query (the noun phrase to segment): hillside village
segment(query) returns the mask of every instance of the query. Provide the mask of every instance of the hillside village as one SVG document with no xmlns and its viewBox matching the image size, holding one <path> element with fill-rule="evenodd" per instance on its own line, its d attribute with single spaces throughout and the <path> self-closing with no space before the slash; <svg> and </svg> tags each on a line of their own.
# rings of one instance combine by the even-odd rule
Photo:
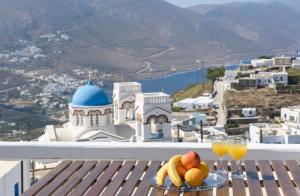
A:
<svg viewBox="0 0 300 196">
<path fill-rule="evenodd" d="M 185 113 L 196 111 L 206 114 L 207 122 L 217 127 L 220 126 L 218 117 L 220 112 L 219 108 L 223 108 L 226 120 L 224 121 L 225 129 L 228 134 L 242 134 L 251 141 L 272 143 L 272 141 L 279 140 L 283 143 L 300 142 L 299 122 L 297 125 L 300 105 L 300 68 L 299 64 L 300 60 L 300 51 L 295 57 L 287 56 L 265 56 L 255 59 L 251 59 L 243 61 L 238 65 L 238 69 L 224 71 L 224 75 L 217 77 L 214 86 L 214 90 L 206 88 L 208 84 L 192 86 L 177 94 L 173 97 L 176 101 L 173 105 L 174 111 L 179 111 Z M 223 100 L 217 104 L 216 95 L 221 92 L 217 87 L 218 84 L 224 88 L 224 92 L 222 91 Z M 200 89 L 203 95 L 197 96 L 191 93 L 191 89 L 195 90 Z M 257 132 L 258 127 L 264 128 L 262 133 Z M 293 138 L 288 142 L 289 134 Z M 258 140 L 255 137 L 267 138 Z M 271 131 L 274 127 L 276 131 Z M 189 136 L 191 139 L 191 132 Z"/>
</svg>

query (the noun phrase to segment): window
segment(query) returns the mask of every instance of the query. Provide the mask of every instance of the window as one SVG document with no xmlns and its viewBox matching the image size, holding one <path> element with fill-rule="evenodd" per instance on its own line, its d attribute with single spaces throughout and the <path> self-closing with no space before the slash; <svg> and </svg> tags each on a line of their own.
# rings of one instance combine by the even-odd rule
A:
<svg viewBox="0 0 300 196">
<path fill-rule="evenodd" d="M 94 120 L 93 122 L 94 118 L 93 120 L 93 115 L 90 115 L 90 126 L 93 127 L 94 125 Z"/>
<path fill-rule="evenodd" d="M 99 127 L 99 116 L 100 115 L 96 114 L 96 121 L 95 119 L 96 123 L 95 121 L 97 127 L 98 125 Z"/>
</svg>

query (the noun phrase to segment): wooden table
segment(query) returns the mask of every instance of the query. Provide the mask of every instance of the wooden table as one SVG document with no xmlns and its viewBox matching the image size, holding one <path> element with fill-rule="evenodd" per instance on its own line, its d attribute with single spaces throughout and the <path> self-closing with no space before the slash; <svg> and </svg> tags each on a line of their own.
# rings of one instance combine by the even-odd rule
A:
<svg viewBox="0 0 300 196">
<path fill-rule="evenodd" d="M 92 196 L 99 195 L 108 196 L 119 195 L 123 196 L 132 195 L 140 196 L 145 195 L 183 195 L 187 196 L 206 195 L 220 195 L 224 196 L 228 195 L 241 196 L 246 195 L 254 196 L 269 195 L 273 196 L 282 195 L 293 196 L 300 195 L 299 189 L 300 183 L 300 169 L 298 161 L 245 161 L 243 164 L 243 169 L 246 175 L 245 180 L 233 180 L 229 177 L 228 184 L 218 189 L 197 193 L 187 193 L 169 192 L 158 189 L 152 188 L 149 183 L 148 179 L 155 174 L 162 164 L 160 161 L 101 161 L 63 161 L 46 175 L 37 182 L 23 194 L 25 196 L 38 195 L 42 196 L 51 195 L 63 196 L 64 195 L 76 196 L 81 195 Z M 225 162 L 227 168 L 228 166 L 229 176 L 236 168 L 235 162 Z M 213 161 L 207 161 L 211 171 L 216 169 L 220 166 Z"/>
</svg>

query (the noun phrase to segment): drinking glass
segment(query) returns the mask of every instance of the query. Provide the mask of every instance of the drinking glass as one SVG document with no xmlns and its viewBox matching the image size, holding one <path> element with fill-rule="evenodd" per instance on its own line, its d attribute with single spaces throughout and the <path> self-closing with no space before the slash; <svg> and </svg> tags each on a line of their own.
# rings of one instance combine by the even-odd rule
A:
<svg viewBox="0 0 300 196">
<path fill-rule="evenodd" d="M 214 135 L 212 139 L 212 151 L 218 156 L 219 160 L 218 160 L 220 163 L 220 168 L 215 172 L 218 174 L 225 176 L 227 175 L 227 172 L 225 168 L 224 167 L 224 158 L 227 153 L 228 153 L 228 149 L 227 140 L 226 136 L 222 135 Z"/>
<path fill-rule="evenodd" d="M 244 137 L 238 136 L 239 137 L 234 137 L 229 140 L 228 149 L 228 153 L 232 158 L 232 159 L 236 161 L 237 166 L 237 170 L 232 173 L 232 178 L 235 179 L 244 179 L 244 177 L 243 173 L 241 169 L 241 161 L 246 154 L 247 152 L 247 143 L 245 138 Z"/>
</svg>

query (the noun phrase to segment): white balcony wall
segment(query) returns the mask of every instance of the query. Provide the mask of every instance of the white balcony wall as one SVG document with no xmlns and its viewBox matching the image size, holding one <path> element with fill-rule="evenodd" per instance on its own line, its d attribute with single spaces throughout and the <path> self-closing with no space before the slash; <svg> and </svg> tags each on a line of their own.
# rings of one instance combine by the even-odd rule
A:
<svg viewBox="0 0 300 196">
<path fill-rule="evenodd" d="M 49 143 L 27 142 L 0 142 L 0 159 L 5 160 L 87 160 L 167 160 L 173 155 L 186 153 L 187 151 L 192 150 L 198 152 L 203 160 L 214 160 L 218 158 L 211 152 L 211 144 L 207 143 L 129 143 L 109 142 L 107 143 L 103 142 L 99 143 L 79 142 L 75 143 L 71 142 L 55 142 Z M 278 144 L 248 144 L 248 152 L 245 158 L 247 160 L 300 160 L 300 149 L 298 144 L 286 144 L 282 145 Z M 225 158 L 229 159 L 231 158 L 227 157 Z"/>
</svg>

